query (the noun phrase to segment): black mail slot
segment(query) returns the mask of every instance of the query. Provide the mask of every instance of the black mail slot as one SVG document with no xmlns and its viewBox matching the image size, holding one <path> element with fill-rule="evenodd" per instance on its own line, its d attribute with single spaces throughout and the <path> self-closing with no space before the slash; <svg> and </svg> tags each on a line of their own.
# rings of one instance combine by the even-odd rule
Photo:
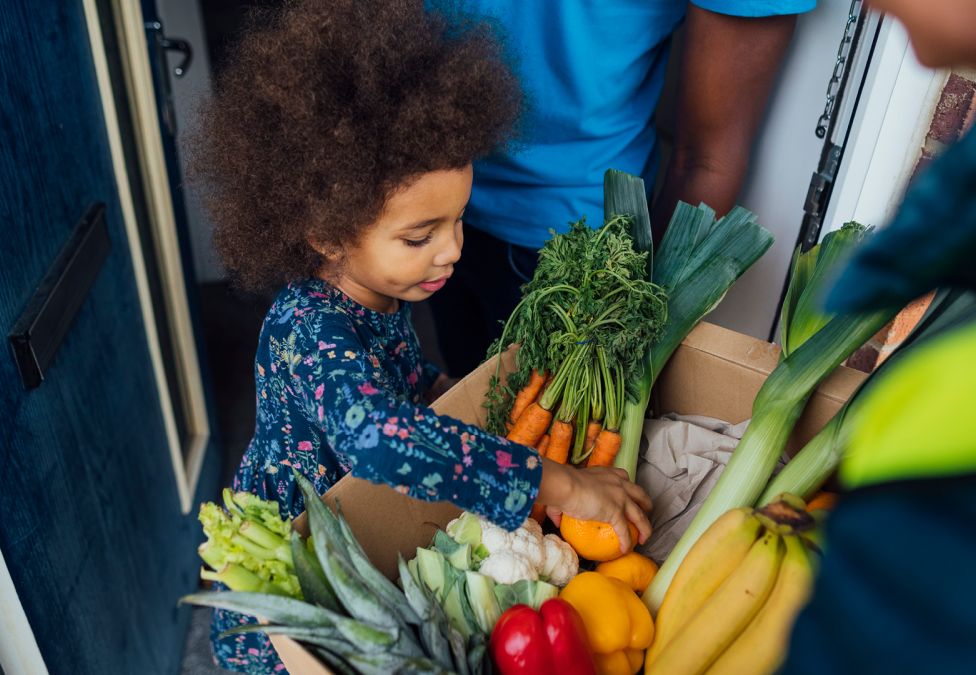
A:
<svg viewBox="0 0 976 675">
<path fill-rule="evenodd" d="M 32 389 L 39 386 L 74 318 L 95 280 L 110 250 L 110 243 L 105 218 L 105 203 L 95 203 L 89 207 L 35 291 L 23 312 L 8 335 L 25 389 Z"/>
</svg>

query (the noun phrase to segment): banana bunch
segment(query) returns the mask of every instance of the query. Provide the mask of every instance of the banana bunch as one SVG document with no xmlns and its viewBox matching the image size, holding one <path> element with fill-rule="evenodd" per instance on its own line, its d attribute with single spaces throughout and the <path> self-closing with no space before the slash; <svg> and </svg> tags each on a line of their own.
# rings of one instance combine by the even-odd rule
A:
<svg viewBox="0 0 976 675">
<path fill-rule="evenodd" d="M 645 657 L 645 673 L 665 675 L 701 674 L 760 675 L 774 672 L 785 656 L 793 621 L 809 595 L 814 574 L 810 543 L 800 534 L 815 525 L 802 500 L 792 495 L 783 495 L 763 509 L 739 508 L 726 512 L 699 539 L 683 561 L 668 589 L 657 616 L 655 639 Z"/>
</svg>

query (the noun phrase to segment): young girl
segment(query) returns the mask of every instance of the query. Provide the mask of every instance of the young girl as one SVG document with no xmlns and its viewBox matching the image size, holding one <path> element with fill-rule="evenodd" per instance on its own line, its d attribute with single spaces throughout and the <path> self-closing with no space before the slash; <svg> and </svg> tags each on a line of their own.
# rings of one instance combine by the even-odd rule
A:
<svg viewBox="0 0 976 675">
<path fill-rule="evenodd" d="M 291 472 L 300 470 L 322 493 L 348 472 L 423 500 L 449 500 L 512 530 L 523 523 L 536 498 L 549 505 L 557 520 L 560 512 L 612 523 L 626 544 L 628 519 L 638 527 L 643 541 L 649 532 L 647 495 L 616 469 L 575 470 L 540 458 L 534 451 L 432 411 L 423 404 L 445 387 L 445 378 L 423 361 L 411 323 L 410 302 L 424 300 L 448 283 L 463 244 L 462 217 L 472 186 L 472 160 L 499 147 L 515 124 L 520 98 L 518 86 L 484 25 L 447 22 L 424 11 L 422 0 L 304 0 L 287 6 L 280 14 L 260 16 L 236 49 L 205 115 L 197 163 L 210 185 L 217 246 L 238 283 L 255 289 L 285 284 L 267 313 L 256 353 L 257 425 L 233 486 L 279 502 L 283 514 L 295 516 L 305 509 Z M 217 639 L 219 633 L 247 619 L 218 612 L 213 628 L 216 660 L 226 668 L 257 673 L 283 669 L 263 634 Z"/>
</svg>

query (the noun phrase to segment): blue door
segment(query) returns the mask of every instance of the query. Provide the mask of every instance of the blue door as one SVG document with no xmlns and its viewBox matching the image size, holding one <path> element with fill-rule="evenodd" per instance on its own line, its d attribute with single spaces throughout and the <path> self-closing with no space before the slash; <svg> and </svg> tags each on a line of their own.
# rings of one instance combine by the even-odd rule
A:
<svg viewBox="0 0 976 675">
<path fill-rule="evenodd" d="M 189 613 L 175 604 L 178 596 L 196 588 L 198 526 L 193 513 L 183 515 L 121 207 L 82 0 L 4 0 L 0 5 L 0 325 L 6 345 L 0 352 L 0 551 L 47 668 L 53 673 L 178 673 Z M 216 453 L 208 447 L 193 503 L 212 496 L 217 471 Z M 8 339 L 32 312 L 36 312 L 29 348 L 17 351 Z M 62 282 L 41 289 L 37 286 L 53 278 Z"/>
</svg>

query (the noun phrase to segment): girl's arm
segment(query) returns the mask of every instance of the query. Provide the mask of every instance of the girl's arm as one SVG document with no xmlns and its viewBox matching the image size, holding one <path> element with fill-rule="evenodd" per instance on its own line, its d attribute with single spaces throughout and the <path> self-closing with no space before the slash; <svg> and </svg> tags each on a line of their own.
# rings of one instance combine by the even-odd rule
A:
<svg viewBox="0 0 976 675">
<path fill-rule="evenodd" d="M 452 418 L 438 415 L 431 409 L 401 399 L 380 388 L 377 377 L 379 369 L 351 335 L 332 351 L 333 356 L 298 363 L 291 374 L 293 385 L 300 390 L 309 420 L 322 430 L 329 444 L 357 477 L 389 485 L 408 496 L 431 501 L 446 500 L 485 517 L 508 529 L 515 529 L 524 522 L 537 495 L 542 475 L 542 464 L 534 449 L 510 442 Z"/>
</svg>

